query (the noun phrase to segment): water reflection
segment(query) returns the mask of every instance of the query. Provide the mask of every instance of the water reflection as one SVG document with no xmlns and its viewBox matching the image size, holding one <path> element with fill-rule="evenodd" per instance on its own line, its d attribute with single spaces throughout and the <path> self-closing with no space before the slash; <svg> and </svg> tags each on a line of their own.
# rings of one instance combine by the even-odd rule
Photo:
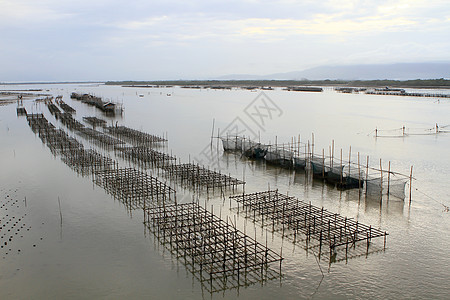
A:
<svg viewBox="0 0 450 300">
<path fill-rule="evenodd" d="M 367 244 L 349 248 L 346 259 L 343 249 L 337 251 L 329 275 L 332 284 L 325 278 L 314 297 L 320 298 L 349 295 L 363 298 L 372 297 L 374 292 L 381 297 L 404 297 L 445 298 L 446 291 L 442 289 L 447 259 L 442 246 L 448 239 L 445 233 L 448 221 L 440 205 L 416 192 L 412 205 L 386 197 L 369 197 L 357 190 L 342 191 L 309 176 L 307 172 L 278 169 L 268 165 L 263 161 L 251 161 L 238 155 L 219 152 L 220 172 L 245 181 L 247 186 L 238 189 L 234 194 L 276 189 L 305 201 L 367 224 L 390 231 L 387 251 L 375 252 L 383 246 L 381 240 L 373 240 L 367 253 Z M 283 122 L 267 129 L 272 136 L 278 134 L 280 140 L 301 133 L 307 136 L 313 129 L 317 134 L 317 149 L 329 146 L 321 142 L 335 139 L 343 144 L 352 144 L 355 150 L 394 161 L 397 168 L 408 171 L 412 163 L 417 170 L 417 188 L 442 202 L 449 188 L 448 183 L 438 178 L 448 178 L 449 162 L 445 158 L 449 144 L 445 136 L 406 138 L 402 140 L 375 140 L 365 135 L 355 135 L 353 129 L 358 127 L 358 132 L 369 132 L 381 122 L 388 129 L 410 121 L 434 124 L 437 118 L 444 125 L 449 111 L 441 105 L 435 112 L 436 103 L 405 99 L 394 100 L 387 97 L 343 96 L 338 99 L 329 91 L 319 95 L 293 94 L 270 90 L 272 96 L 285 111 Z M 173 149 L 181 158 L 200 151 L 209 140 L 210 128 L 211 115 L 224 124 L 240 111 L 239 103 L 253 97 L 241 92 L 218 95 L 211 91 L 202 96 L 199 92 L 174 89 L 170 101 L 153 98 L 153 93 L 137 104 L 136 90 L 95 86 L 84 89 L 111 97 L 123 96 L 126 112 L 119 121 L 148 132 L 171 132 L 171 147 L 156 150 L 167 153 Z M 267 287 L 240 289 L 239 295 L 249 298 L 309 296 L 314 293 L 320 280 L 315 259 L 304 255 L 321 253 L 321 264 L 329 264 L 329 247 L 320 252 L 314 243 L 299 235 L 295 236 L 285 230 L 285 235 L 275 230 L 268 242 L 271 247 L 277 249 L 282 245 L 286 260 L 282 288 Z M 5 107 L 1 110 L 3 165 L 2 178 L 9 182 L 24 177 L 13 172 L 21 163 L 33 166 L 27 170 L 28 177 L 32 177 L 39 164 L 32 159 L 51 165 L 57 174 L 65 174 L 52 159 L 45 160 L 51 152 L 40 153 L 41 148 L 33 146 L 36 141 L 19 129 L 24 127 L 29 131 L 22 119 L 17 119 L 15 110 Z M 192 202 L 192 198 L 205 200 L 204 208 L 214 205 L 216 214 L 225 219 L 236 214 L 227 207 L 235 205 L 227 199 L 233 192 L 193 190 L 187 185 L 183 187 L 163 175 L 163 171 L 118 157 L 110 150 L 101 148 L 93 141 L 82 140 L 82 144 L 88 149 L 94 149 L 102 155 L 114 157 L 121 167 L 133 168 L 161 179 L 177 190 L 177 200 L 181 203 Z M 97 199 L 82 202 L 86 209 L 75 205 L 80 199 L 70 203 L 66 196 L 62 204 L 64 213 L 79 214 L 91 209 L 93 215 L 102 216 L 106 206 L 90 208 Z M 167 281 L 184 287 L 183 296 L 202 297 L 198 279 L 184 283 L 185 275 Z M 116 121 L 80 103 L 64 99 L 77 110 L 76 118 L 82 120 L 82 116 L 98 116 L 114 126 Z M 61 190 L 71 190 L 71 186 L 80 186 L 79 191 L 93 186 L 87 170 L 84 177 L 72 177 L 70 182 L 61 185 Z M 49 112 L 42 102 L 23 102 L 29 114 L 44 111 L 51 123 L 60 124 Z M 130 292 L 147 291 L 148 283 L 131 285 Z M 241 230 L 246 227 L 245 214 L 239 213 L 236 226 Z M 66 261 L 80 259 L 76 255 L 70 259 L 77 247 L 68 247 Z M 257 222 L 257 239 L 264 244 L 262 224 Z M 419 288 L 425 282 L 438 282 L 429 292 Z M 85 233 L 77 237 L 78 246 L 89 245 Z M 31 180 L 34 189 L 32 193 L 43 190 L 39 180 Z M 132 258 L 120 257 L 121 264 L 134 266 Z M 364 118 L 353 115 L 348 106 L 364 112 Z M 113 221 L 115 233 L 128 222 Z M 40 165 L 41 173 L 54 178 L 59 176 L 45 173 L 51 167 Z M 178 260 L 173 262 L 174 271 L 186 269 Z M 326 124 L 316 122 L 319 113 L 328 117 Z M 11 290 L 17 280 L 5 282 L 4 290 Z M 130 245 L 137 245 L 142 236 L 127 239 Z M 99 264 L 96 271 L 100 274 L 112 269 Z M 173 295 L 164 284 L 160 296 Z M 85 218 L 86 225 L 98 229 L 98 224 Z M 161 111 L 168 111 L 176 117 L 168 120 Z M 204 106 L 212 102 L 219 107 L 205 110 Z M 166 265 L 154 272 L 162 273 L 171 267 Z M 61 269 L 44 271 L 51 277 Z M 94 297 L 99 295 L 99 288 L 89 291 Z M 153 265 L 148 261 L 140 263 L 148 269 Z M 48 195 L 43 192 L 39 202 L 44 202 Z M 151 247 L 140 254 L 139 258 L 152 251 Z M 417 257 L 414 265 L 409 264 L 411 256 Z M 48 88 L 57 95 L 61 88 Z M 74 89 L 67 87 L 64 98 Z M 49 243 L 49 247 L 58 248 L 58 243 Z M 428 254 L 419 257 L 415 254 L 424 251 Z M 66 269 L 67 274 L 74 276 L 74 271 Z M 31 279 L 20 278 L 22 282 L 32 282 Z M 305 112 L 300 120 L 297 111 Z M 301 251 L 288 251 L 295 246 Z M 153 260 L 158 262 L 162 258 L 157 255 Z M 370 282 L 378 282 L 369 290 Z M 119 256 L 108 262 L 113 265 Z M 27 148 L 33 149 L 34 153 L 25 152 Z M 58 250 L 51 253 L 58 258 Z M 270 222 L 264 219 L 264 228 Z M 65 227 L 65 236 L 71 229 Z M 23 160 L 24 152 L 30 156 Z M 139 209 L 132 214 L 141 215 Z M 319 112 L 316 108 L 318 102 L 321 107 Z M 154 276 L 147 271 L 144 276 Z M 231 99 L 238 96 L 239 102 Z M 169 253 L 162 245 L 161 250 Z M 67 131 L 72 138 L 73 131 Z M 105 226 L 103 232 L 110 232 Z M 55 262 L 45 260 L 50 265 Z M 78 139 L 85 139 L 79 134 Z M 41 215 L 32 217 L 38 219 Z"/>
</svg>

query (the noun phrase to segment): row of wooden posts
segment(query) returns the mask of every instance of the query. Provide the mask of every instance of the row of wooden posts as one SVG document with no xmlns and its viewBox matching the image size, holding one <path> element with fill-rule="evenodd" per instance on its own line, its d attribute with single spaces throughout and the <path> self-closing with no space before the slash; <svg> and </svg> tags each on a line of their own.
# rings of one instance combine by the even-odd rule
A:
<svg viewBox="0 0 450 300">
<path fill-rule="evenodd" d="M 350 176 L 353 170 L 358 173 L 354 179 L 360 183 L 353 185 L 349 185 L 348 188 L 363 188 L 365 183 L 376 183 L 379 187 L 380 201 L 384 194 L 390 196 L 390 188 L 393 180 L 404 183 L 409 181 L 409 204 L 412 199 L 413 166 L 411 166 L 409 176 L 392 170 L 390 160 L 388 163 L 388 168 L 384 169 L 381 158 L 379 161 L 379 166 L 369 166 L 369 156 L 366 156 L 365 163 L 361 162 L 360 152 L 357 152 L 357 162 L 352 161 L 352 146 L 349 147 L 347 162 L 343 156 L 343 150 L 340 148 L 340 157 L 335 156 L 335 144 L 333 139 L 329 149 L 329 154 L 327 155 L 323 147 L 321 154 L 317 154 L 315 148 L 315 137 L 312 133 L 312 139 L 306 143 L 302 143 L 300 137 L 292 137 L 290 142 L 279 144 L 275 136 L 275 144 L 269 145 L 265 145 L 258 142 L 252 142 L 254 147 L 266 148 L 268 157 L 271 152 L 275 153 L 279 160 L 266 159 L 268 163 L 297 170 L 308 170 L 312 169 L 311 165 L 315 164 L 318 170 L 313 170 L 313 176 L 322 179 L 328 180 L 328 182 L 341 188 L 347 188 L 344 182 L 344 176 Z M 244 137 L 226 135 L 226 137 L 220 137 L 224 143 L 224 150 L 231 150 L 225 147 L 225 143 L 236 141 L 235 142 L 237 149 L 233 150 L 243 151 L 244 147 L 239 145 L 244 145 L 250 140 Z M 337 173 L 337 178 L 332 180 L 326 176 L 328 171 Z"/>
</svg>

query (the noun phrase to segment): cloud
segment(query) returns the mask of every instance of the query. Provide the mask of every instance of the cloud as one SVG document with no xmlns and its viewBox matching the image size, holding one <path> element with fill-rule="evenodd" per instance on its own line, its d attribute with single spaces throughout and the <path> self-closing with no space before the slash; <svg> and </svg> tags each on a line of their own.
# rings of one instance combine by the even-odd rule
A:
<svg viewBox="0 0 450 300">
<path fill-rule="evenodd" d="M 222 19 L 199 15 L 193 16 L 161 16 L 112 24 L 110 24 L 120 30 L 113 33 L 124 36 L 134 36 L 135 40 L 158 37 L 168 41 L 181 40 L 210 39 L 217 39 L 229 41 L 237 41 L 251 38 L 266 43 L 272 41 L 308 35 L 329 36 L 336 38 L 353 38 L 357 36 L 373 35 L 387 33 L 397 33 L 424 30 L 431 30 L 435 27 L 450 26 L 449 21 L 440 21 L 433 19 L 421 20 L 399 16 L 386 17 L 378 15 L 349 19 L 341 19 L 339 15 L 332 15 L 318 14 L 307 20 L 288 19 L 253 18 L 241 19 Z"/>
<path fill-rule="evenodd" d="M 72 15 L 69 13 L 63 13 L 53 9 L 50 7 L 39 1 L 5 0 L 0 0 L 0 26 L 15 27 L 13 26 L 21 27 L 26 26 L 32 23 L 37 23 L 52 22 L 66 18 Z"/>
<path fill-rule="evenodd" d="M 163 15 L 161 16 L 150 17 L 140 21 L 132 20 L 125 22 L 119 22 L 114 24 L 114 23 L 111 25 L 115 26 L 120 29 L 137 30 L 142 30 L 150 28 L 156 25 L 164 23 L 166 21 L 170 18 L 164 15 Z"/>
</svg>

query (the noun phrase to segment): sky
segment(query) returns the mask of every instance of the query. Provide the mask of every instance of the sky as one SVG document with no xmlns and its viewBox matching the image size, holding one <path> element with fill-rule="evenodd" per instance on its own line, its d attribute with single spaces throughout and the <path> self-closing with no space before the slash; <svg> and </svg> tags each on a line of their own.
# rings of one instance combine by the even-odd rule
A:
<svg viewBox="0 0 450 300">
<path fill-rule="evenodd" d="M 230 74 L 250 74 L 261 75 L 302 70 L 323 65 L 379 64 L 403 62 L 423 62 L 450 61 L 450 2 L 446 0 L 285 0 L 245 0 L 241 1 L 191 0 L 38 0 L 0 0 L 0 82 L 38 81 L 153 80 L 178 79 L 208 79 Z"/>
</svg>

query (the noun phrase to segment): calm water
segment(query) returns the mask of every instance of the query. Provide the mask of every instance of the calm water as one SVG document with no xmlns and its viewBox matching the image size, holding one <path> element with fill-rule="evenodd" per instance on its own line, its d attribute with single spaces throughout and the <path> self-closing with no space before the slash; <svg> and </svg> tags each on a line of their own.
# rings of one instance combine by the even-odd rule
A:
<svg viewBox="0 0 450 300">
<path fill-rule="evenodd" d="M 446 299 L 450 297 L 449 215 L 442 204 L 450 206 L 450 134 L 412 136 L 401 138 L 373 138 L 374 129 L 392 129 L 405 127 L 419 131 L 433 127 L 437 122 L 441 127 L 450 124 L 450 101 L 425 98 L 339 94 L 327 88 L 323 93 L 286 92 L 280 89 L 265 92 L 262 103 L 259 92 L 239 90 L 196 90 L 177 88 L 128 88 L 97 85 L 23 85 L 19 86 L 1 86 L 0 89 L 19 89 L 42 88 L 52 95 L 64 95 L 63 100 L 77 110 L 75 117 L 81 121 L 83 116 L 97 116 L 106 120 L 155 134 L 168 135 L 168 148 L 182 160 L 200 160 L 214 168 L 246 180 L 245 192 L 263 191 L 270 187 L 361 222 L 389 232 L 386 251 L 331 264 L 324 260 L 320 262 L 324 279 L 314 256 L 300 247 L 269 233 L 269 247 L 278 252 L 283 246 L 283 279 L 211 295 L 204 292 L 198 281 L 149 234 L 144 231 L 142 212 L 131 212 L 93 183 L 89 177 L 81 177 L 55 157 L 28 126 L 25 117 L 16 117 L 16 104 L 0 106 L 0 220 L 10 232 L 1 231 L 3 246 L 0 250 L 0 299 L 123 298 L 184 299 L 214 298 L 269 299 L 390 298 Z M 302 172 L 296 173 L 267 166 L 263 163 L 245 160 L 236 155 L 213 151 L 212 157 L 201 154 L 205 149 L 209 149 L 213 120 L 215 135 L 231 124 L 237 125 L 264 142 L 289 142 L 292 136 L 301 136 L 302 141 L 310 140 L 314 132 L 316 153 L 328 152 L 333 139 L 336 155 L 342 149 L 347 158 L 350 145 L 354 160 L 359 151 L 363 161 L 367 155 L 376 167 L 381 157 L 385 169 L 390 160 L 392 170 L 409 175 L 410 167 L 414 165 L 412 203 L 391 199 L 383 202 L 367 199 L 355 191 L 341 192 L 332 187 L 310 179 Z M 91 93 L 123 103 L 125 110 L 121 118 L 107 118 L 95 109 L 69 98 L 72 91 Z M 200 199 L 222 216 L 235 215 L 228 202 L 212 195 L 208 200 L 203 194 Z M 51 123 L 64 128 L 50 114 L 46 106 L 29 100 L 23 102 L 28 112 L 43 112 Z M 258 240 L 265 242 L 265 229 L 248 221 L 246 227 L 251 236 L 256 229 Z M 188 203 L 193 195 L 178 187 L 177 200 Z M 246 222 L 243 215 L 237 215 L 241 231 Z M 217 147 L 217 139 L 213 139 L 213 147 Z M 255 104 L 261 115 L 255 114 Z"/>
</svg>

